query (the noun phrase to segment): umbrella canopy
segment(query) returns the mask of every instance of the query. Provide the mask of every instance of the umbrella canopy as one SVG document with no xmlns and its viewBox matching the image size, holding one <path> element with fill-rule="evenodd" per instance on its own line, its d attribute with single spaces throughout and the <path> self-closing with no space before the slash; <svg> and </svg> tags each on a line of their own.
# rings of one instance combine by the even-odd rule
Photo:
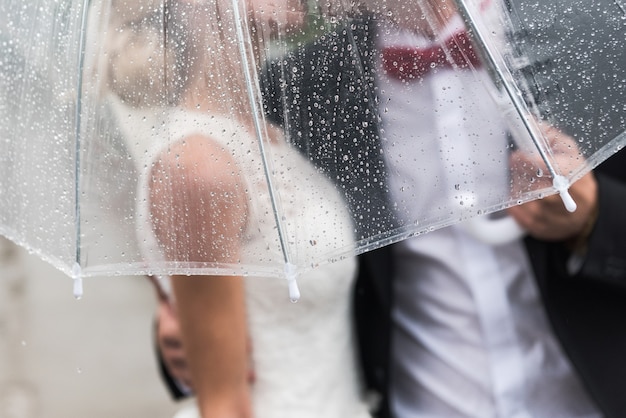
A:
<svg viewBox="0 0 626 418">
<path fill-rule="evenodd" d="M 506 42 L 506 48 L 498 48 L 499 39 L 494 35 L 493 22 L 486 21 L 481 10 L 490 0 L 477 3 L 457 1 L 458 9 L 477 38 L 476 43 L 495 80 L 507 94 L 517 112 L 522 115 L 523 128 L 539 151 L 553 177 L 563 176 L 565 184 L 573 181 L 623 147 L 626 116 L 624 97 L 626 74 L 626 58 L 621 44 L 626 34 L 625 9 L 621 2 L 609 1 L 582 2 L 569 0 L 556 2 L 507 0 L 500 6 L 504 9 L 496 26 L 502 28 Z M 584 163 L 567 164 L 561 168 L 550 150 L 551 142 L 538 126 L 547 123 L 573 136 Z"/>
<path fill-rule="evenodd" d="M 560 191 L 568 205 L 567 187 L 626 143 L 626 61 L 621 43 L 625 37 L 624 9 L 618 2 L 468 1 L 430 3 L 425 0 L 343 3 L 285 1 L 81 0 L 0 1 L 0 160 L 0 233 L 32 250 L 79 281 L 82 277 L 117 274 L 193 274 L 287 276 L 294 297 L 298 297 L 294 279 L 301 272 L 425 232 Z"/>
</svg>

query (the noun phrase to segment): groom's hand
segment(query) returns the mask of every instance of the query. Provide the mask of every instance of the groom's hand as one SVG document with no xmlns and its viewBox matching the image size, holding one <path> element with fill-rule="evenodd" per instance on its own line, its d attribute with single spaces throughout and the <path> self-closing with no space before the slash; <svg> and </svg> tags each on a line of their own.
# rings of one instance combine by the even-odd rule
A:
<svg viewBox="0 0 626 418">
<path fill-rule="evenodd" d="M 553 195 L 517 206 L 512 207 L 508 209 L 509 214 L 532 236 L 538 239 L 550 241 L 570 241 L 574 242 L 581 238 L 581 234 L 588 234 L 595 223 L 595 217 L 597 205 L 597 183 L 593 173 L 589 173 L 569 187 L 569 191 L 577 206 L 576 211 L 572 212 L 567 211 L 559 195 Z"/>
<path fill-rule="evenodd" d="M 183 346 L 181 332 L 178 319 L 168 301 L 159 298 L 157 309 L 156 334 L 156 340 L 164 365 L 173 379 L 188 388 L 192 389 L 191 375 Z"/>
<path fill-rule="evenodd" d="M 578 207 L 574 212 L 567 211 L 559 195 L 554 195 L 509 208 L 508 212 L 530 235 L 538 239 L 550 241 L 568 241 L 577 245 L 581 245 L 591 231 L 596 218 L 598 201 L 597 182 L 593 173 L 589 173 L 571 185 L 569 192 Z M 522 151 L 515 151 L 511 156 L 511 169 L 517 182 L 513 185 L 514 191 L 528 189 L 529 185 L 535 190 L 551 186 L 553 179 L 543 161 L 537 153 L 528 154 Z M 566 174 L 581 164 L 583 158 L 574 139 L 554 128 L 546 126 L 542 126 L 543 133 L 550 143 L 553 157 L 560 171 Z M 540 177 L 537 172 L 544 172 Z"/>
<path fill-rule="evenodd" d="M 193 390 L 191 379 L 191 375 L 183 344 L 179 321 L 173 308 L 168 300 L 161 292 L 157 292 L 158 299 L 156 325 L 156 342 L 164 364 L 168 372 L 173 379 L 187 388 Z M 253 384 L 256 378 L 253 366 L 248 372 L 248 383 Z M 248 337 L 247 344 L 247 350 L 251 359 L 250 364 L 252 364 L 252 343 Z"/>
</svg>

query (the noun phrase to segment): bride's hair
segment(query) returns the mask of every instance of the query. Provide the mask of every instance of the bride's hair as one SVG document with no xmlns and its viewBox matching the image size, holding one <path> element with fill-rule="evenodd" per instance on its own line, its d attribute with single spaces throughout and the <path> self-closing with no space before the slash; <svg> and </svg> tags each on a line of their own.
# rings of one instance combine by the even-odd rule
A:
<svg viewBox="0 0 626 418">
<path fill-rule="evenodd" d="M 112 0 L 106 25 L 104 83 L 107 89 L 116 95 L 126 104 L 135 107 L 146 107 L 177 103 L 187 78 L 186 67 L 180 64 L 187 52 L 187 44 L 183 31 L 170 29 L 171 11 L 170 0 Z"/>
</svg>

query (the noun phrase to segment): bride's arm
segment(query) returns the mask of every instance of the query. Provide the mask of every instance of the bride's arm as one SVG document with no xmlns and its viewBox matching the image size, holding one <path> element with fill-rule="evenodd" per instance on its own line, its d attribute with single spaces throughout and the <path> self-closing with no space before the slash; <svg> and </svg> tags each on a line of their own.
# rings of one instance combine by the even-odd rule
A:
<svg viewBox="0 0 626 418">
<path fill-rule="evenodd" d="M 175 277 L 174 286 L 183 338 L 199 407 L 203 417 L 230 418 L 246 418 L 251 417 L 247 376 L 246 331 L 245 311 L 241 277 L 186 277 Z"/>
<path fill-rule="evenodd" d="M 171 148 L 153 168 L 150 188 L 151 210 L 156 234 L 169 259 L 187 259 L 191 261 L 216 261 L 236 264 L 240 250 L 240 235 L 245 225 L 247 209 L 245 195 L 235 163 L 229 154 L 208 138 L 195 136 Z M 243 281 L 241 277 L 197 276 L 173 277 L 174 296 L 194 388 L 203 417 L 228 418 L 247 418 L 251 416 L 247 373 L 249 367 L 246 347 L 247 329 Z"/>
</svg>

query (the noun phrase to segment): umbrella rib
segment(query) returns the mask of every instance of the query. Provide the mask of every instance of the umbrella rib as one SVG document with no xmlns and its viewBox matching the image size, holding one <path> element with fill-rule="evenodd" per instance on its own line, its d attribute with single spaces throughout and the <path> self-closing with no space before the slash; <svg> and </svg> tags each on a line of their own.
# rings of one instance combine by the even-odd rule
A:
<svg viewBox="0 0 626 418">
<path fill-rule="evenodd" d="M 243 73 L 252 110 L 253 120 L 255 132 L 258 140 L 264 173 L 268 186 L 270 199 L 273 210 L 283 257 L 285 261 L 285 275 L 288 282 L 289 297 L 295 303 L 300 297 L 300 292 L 296 281 L 297 273 L 296 266 L 291 262 L 291 258 L 287 248 L 285 228 L 279 213 L 279 205 L 273 189 L 273 183 L 269 167 L 269 163 L 264 144 L 264 129 L 260 122 L 259 117 L 260 114 L 254 90 L 253 76 L 250 70 L 250 61 L 246 44 L 246 39 L 243 25 L 243 21 L 239 8 L 239 4 L 238 0 L 232 0 L 238 44 L 242 61 Z"/>
<path fill-rule="evenodd" d="M 90 0 L 84 0 L 81 18 L 77 61 L 78 71 L 76 90 L 75 131 L 75 155 L 74 180 L 75 186 L 74 190 L 75 214 L 75 261 L 72 268 L 73 288 L 74 297 L 80 299 L 83 295 L 81 264 L 81 224 L 80 201 L 80 178 L 82 162 L 81 159 L 82 137 L 81 133 L 82 117 L 83 74 L 85 63 L 85 53 L 87 30 L 88 16 L 90 4 Z"/>
<path fill-rule="evenodd" d="M 522 101 L 521 96 L 507 80 L 504 72 L 494 59 L 493 54 L 489 52 L 487 44 L 481 31 L 477 28 L 469 10 L 463 0 L 454 0 L 458 10 L 469 29 L 477 38 L 478 42 L 473 43 L 477 51 L 489 69 L 492 76 L 496 76 L 500 82 L 519 115 L 522 122 L 541 158 L 545 164 L 547 169 L 553 178 L 553 186 L 559 193 L 567 210 L 571 212 L 576 211 L 576 204 L 568 192 L 569 182 L 566 177 L 557 173 L 555 168 L 550 159 L 548 154 L 542 145 L 535 128 L 531 123 L 530 118 L 523 116 L 528 113 L 524 102 Z"/>
</svg>

